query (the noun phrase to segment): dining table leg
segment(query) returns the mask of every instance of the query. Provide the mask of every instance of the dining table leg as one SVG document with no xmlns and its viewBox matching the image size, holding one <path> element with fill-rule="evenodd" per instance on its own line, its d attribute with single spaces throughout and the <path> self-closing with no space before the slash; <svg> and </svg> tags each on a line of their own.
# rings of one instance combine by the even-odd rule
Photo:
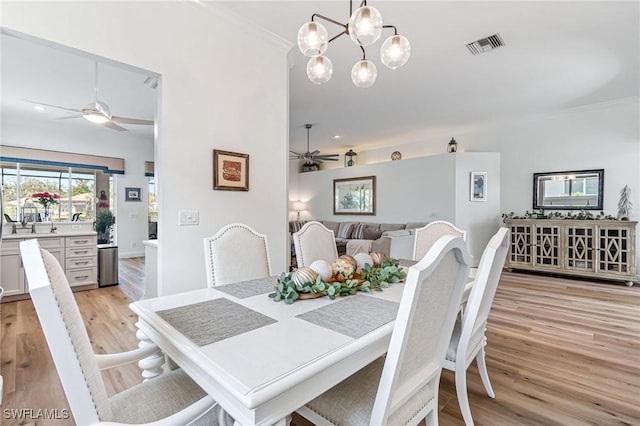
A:
<svg viewBox="0 0 640 426">
<path fill-rule="evenodd" d="M 165 362 L 165 354 L 161 351 L 158 352 L 148 357 L 141 359 L 138 363 L 139 368 L 142 370 L 142 376 L 145 382 L 146 381 L 160 375 L 164 372 L 163 366 Z M 136 336 L 139 341 L 138 347 L 141 348 L 151 345 L 155 345 L 143 331 L 139 327 L 139 323 L 135 323 L 138 328 Z"/>
</svg>

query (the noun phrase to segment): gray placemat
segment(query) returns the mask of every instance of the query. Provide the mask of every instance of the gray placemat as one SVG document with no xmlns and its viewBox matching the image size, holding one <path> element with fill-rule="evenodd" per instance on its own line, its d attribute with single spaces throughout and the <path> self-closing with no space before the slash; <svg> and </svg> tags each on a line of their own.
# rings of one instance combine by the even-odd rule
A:
<svg viewBox="0 0 640 426">
<path fill-rule="evenodd" d="M 216 299 L 156 312 L 164 320 L 199 346 L 203 346 L 277 322 L 276 320 L 226 299 Z"/>
<path fill-rule="evenodd" d="M 358 338 L 395 319 L 399 307 L 398 303 L 363 295 L 355 295 L 314 310 L 296 316 L 296 317 L 328 329 L 335 331 L 353 338 Z"/>
<path fill-rule="evenodd" d="M 276 276 L 272 276 L 270 277 L 262 278 L 230 284 L 218 286 L 215 287 L 215 289 L 241 299 L 267 293 L 273 292 L 276 285 L 278 277 Z"/>
</svg>

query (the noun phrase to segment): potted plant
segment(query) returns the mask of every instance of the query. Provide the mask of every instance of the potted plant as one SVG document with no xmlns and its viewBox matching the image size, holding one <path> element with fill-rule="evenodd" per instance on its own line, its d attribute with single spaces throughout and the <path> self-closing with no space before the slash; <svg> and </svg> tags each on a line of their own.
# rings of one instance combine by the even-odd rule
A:
<svg viewBox="0 0 640 426">
<path fill-rule="evenodd" d="M 96 218 L 95 225 L 95 229 L 97 233 L 97 240 L 98 244 L 106 244 L 110 242 L 110 233 L 111 227 L 114 222 L 114 218 L 113 213 L 109 210 L 105 210 L 98 213 Z"/>
</svg>

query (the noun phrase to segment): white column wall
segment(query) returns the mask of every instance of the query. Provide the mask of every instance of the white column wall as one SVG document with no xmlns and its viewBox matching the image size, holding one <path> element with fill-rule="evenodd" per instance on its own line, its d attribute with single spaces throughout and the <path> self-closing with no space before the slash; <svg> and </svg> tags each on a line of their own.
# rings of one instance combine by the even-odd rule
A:
<svg viewBox="0 0 640 426">
<path fill-rule="evenodd" d="M 161 74 L 160 99 L 157 121 L 156 170 L 159 211 L 159 294 L 170 294 L 205 286 L 204 258 L 202 239 L 230 222 L 243 222 L 267 234 L 273 271 L 285 270 L 287 253 L 288 113 L 288 72 L 287 55 L 289 44 L 257 30 L 210 3 L 162 2 L 3 2 L 2 25 L 7 28 Z M 212 152 L 214 148 L 250 154 L 250 192 L 212 191 Z M 198 226 L 178 226 L 179 210 L 195 210 L 201 214 Z"/>
</svg>

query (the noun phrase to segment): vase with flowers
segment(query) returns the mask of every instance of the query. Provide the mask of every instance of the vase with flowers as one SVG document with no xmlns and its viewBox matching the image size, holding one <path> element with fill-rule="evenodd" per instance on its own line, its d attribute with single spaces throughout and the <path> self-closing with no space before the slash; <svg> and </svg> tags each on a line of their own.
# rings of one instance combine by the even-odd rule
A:
<svg viewBox="0 0 640 426">
<path fill-rule="evenodd" d="M 51 220 L 53 213 L 52 209 L 49 207 L 59 203 L 60 195 L 53 193 L 45 192 L 36 193 L 32 194 L 32 198 L 39 204 L 43 207 L 44 212 L 43 221 Z"/>
</svg>

